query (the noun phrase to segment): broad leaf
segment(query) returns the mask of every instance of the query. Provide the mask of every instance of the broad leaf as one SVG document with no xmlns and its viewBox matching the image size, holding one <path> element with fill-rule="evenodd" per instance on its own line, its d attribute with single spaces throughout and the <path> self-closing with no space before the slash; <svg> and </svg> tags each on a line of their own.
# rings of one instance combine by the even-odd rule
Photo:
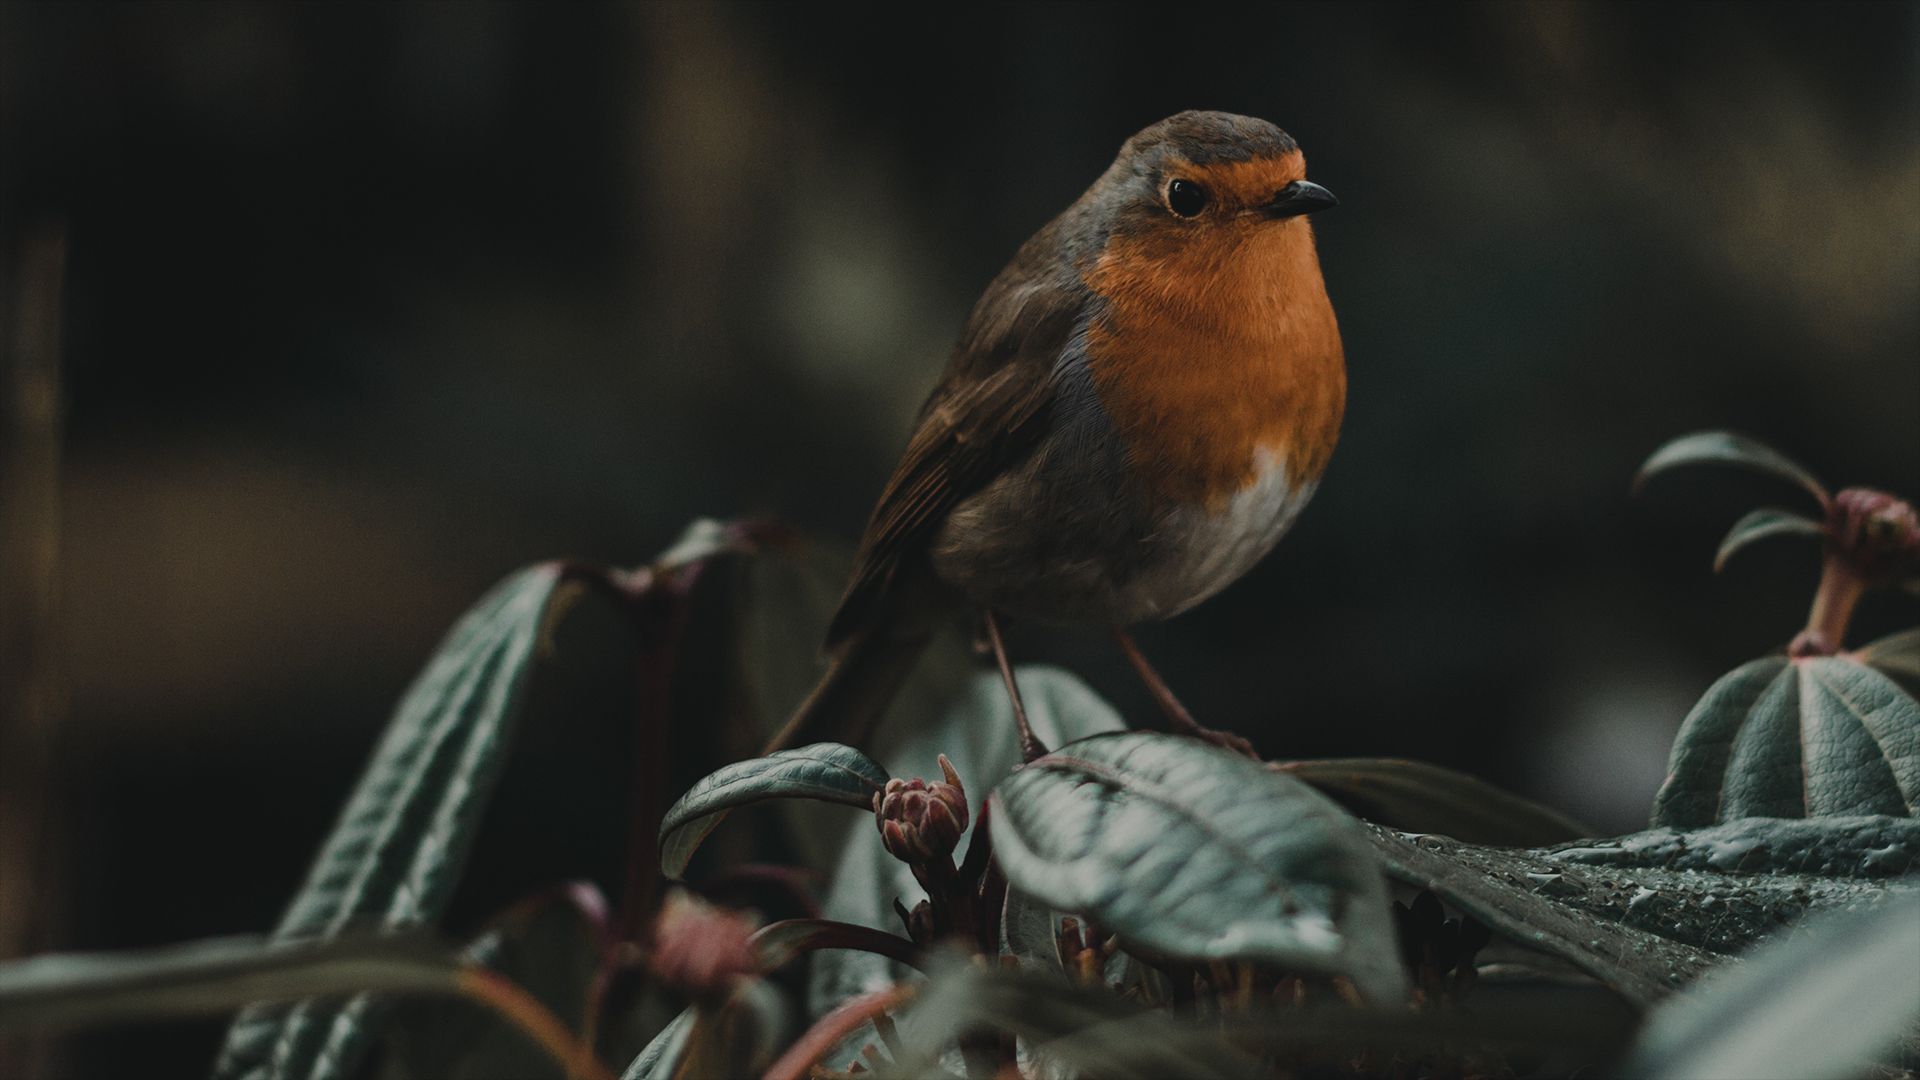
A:
<svg viewBox="0 0 1920 1080">
<path fill-rule="evenodd" d="M 661 870 L 670 878 L 679 879 L 702 841 L 716 828 L 728 810 L 753 803 L 777 799 L 812 799 L 866 809 L 889 778 L 886 771 L 860 751 L 834 743 L 818 743 L 728 765 L 699 782 L 665 813 L 660 830 Z"/>
<path fill-rule="evenodd" d="M 970 819 L 977 823 L 987 794 L 1021 762 L 1007 694 L 996 673 L 978 670 L 957 680 L 936 668 L 942 656 L 929 656 L 901 696 L 937 722 L 918 728 L 897 722 L 884 732 L 880 756 L 895 776 L 931 774 L 938 755 L 946 754 L 963 780 L 970 799 Z M 892 904 L 898 898 L 910 909 L 924 894 L 907 866 L 884 851 L 878 831 L 868 819 L 843 830 L 844 844 L 824 907 L 827 917 L 861 925 L 900 930 Z M 1037 736 L 1049 746 L 1059 746 L 1092 734 L 1124 730 L 1125 724 L 1116 711 L 1074 675 L 1056 668 L 1033 665 L 1015 669 L 1028 718 Z M 852 996 L 880 989 L 910 973 L 904 966 L 865 952 L 833 952 L 816 957 L 809 975 L 809 1011 L 818 1016 Z"/>
<path fill-rule="evenodd" d="M 1355 758 L 1295 761 L 1279 767 L 1309 784 L 1364 819 L 1402 831 L 1443 834 L 1470 843 L 1504 846 L 1538 846 L 1588 835 L 1589 831 L 1558 811 L 1506 791 L 1470 775 L 1416 760 Z"/>
<path fill-rule="evenodd" d="M 1920 803 L 1920 703 L 1880 671 L 1845 657 L 1818 657 L 1793 660 L 1777 657 L 1749 662 L 1715 683 L 1683 722 L 1670 755 L 1669 776 L 1656 797 L 1652 824 L 1687 828 L 1747 817 L 1803 818 L 1881 814 L 1910 817 Z"/>
<path fill-rule="evenodd" d="M 1804 516 L 1780 509 L 1764 508 L 1750 512 L 1737 521 L 1724 538 L 1716 554 L 1713 567 L 1716 572 L 1721 571 L 1734 554 L 1753 543 L 1773 536 L 1792 535 L 1823 537 L 1826 532 L 1820 523 Z"/>
<path fill-rule="evenodd" d="M 524 696 L 527 676 L 561 572 L 553 563 L 523 570 L 494 588 L 459 621 L 399 704 L 385 736 L 276 934 L 276 939 L 328 937 L 360 923 L 395 930 L 425 924 L 438 917 L 452 894 L 485 807 L 502 770 Z M 375 1007 L 374 998 L 360 997 L 347 1002 L 248 1010 L 235 1021 L 214 1074 L 222 1080 L 337 1080 L 353 1073 L 369 1044 L 364 1021 Z"/>
<path fill-rule="evenodd" d="M 1777 451 L 1753 439 L 1724 431 L 1698 432 L 1672 440 L 1655 451 L 1640 468 L 1635 479 L 1636 489 L 1657 474 L 1679 466 L 1706 464 L 1720 464 L 1738 466 L 1773 476 L 1793 484 L 1808 492 L 1824 507 L 1829 501 L 1829 494 L 1808 470 Z"/>
<path fill-rule="evenodd" d="M 1876 1056 L 1891 1050 L 1920 1024 L 1920 894 L 1906 893 L 1864 910 L 1841 912 L 1816 921 L 1752 956 L 1746 963 L 1716 974 L 1655 1012 L 1620 1075 L 1660 1080 L 1797 1080 L 1801 1077 L 1866 1075 Z"/>
<path fill-rule="evenodd" d="M 1587 973 L 1639 1005 L 1656 1000 L 1708 969 L 1719 957 L 1744 951 L 1814 913 L 1853 906 L 1895 890 L 1912 889 L 1899 878 L 1920 865 L 1920 819 L 1879 816 L 1801 820 L 1747 819 L 1693 831 L 1666 829 L 1534 849 L 1487 848 L 1432 836 L 1410 836 L 1375 827 L 1372 833 L 1393 877 L 1416 888 L 1427 889 L 1486 924 L 1510 942 L 1551 955 Z"/>
<path fill-rule="evenodd" d="M 1349 976 L 1364 997 L 1385 1003 L 1405 994 L 1381 867 L 1359 825 L 1350 815 L 1299 780 L 1198 740 L 1152 733 L 1133 732 L 1082 739 L 1028 765 L 1000 785 L 991 800 L 996 855 L 1011 884 L 1060 909 L 1088 916 L 1133 948 L 1185 959 L 1249 959 L 1297 971 Z"/>
</svg>

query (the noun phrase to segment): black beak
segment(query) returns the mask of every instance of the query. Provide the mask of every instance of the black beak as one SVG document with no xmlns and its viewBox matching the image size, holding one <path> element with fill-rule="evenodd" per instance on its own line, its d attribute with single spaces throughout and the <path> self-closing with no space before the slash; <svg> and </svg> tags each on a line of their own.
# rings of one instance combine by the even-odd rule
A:
<svg viewBox="0 0 1920 1080">
<path fill-rule="evenodd" d="M 1303 180 L 1290 183 L 1280 190 L 1273 201 L 1260 208 L 1269 219 L 1284 219 L 1308 214 L 1337 205 L 1339 200 L 1324 187 L 1308 181 Z"/>
</svg>

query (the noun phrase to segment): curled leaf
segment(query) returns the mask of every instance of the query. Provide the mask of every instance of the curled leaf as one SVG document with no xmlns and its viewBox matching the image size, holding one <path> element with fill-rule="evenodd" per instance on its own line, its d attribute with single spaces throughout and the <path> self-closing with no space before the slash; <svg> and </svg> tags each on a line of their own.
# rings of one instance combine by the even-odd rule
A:
<svg viewBox="0 0 1920 1080">
<path fill-rule="evenodd" d="M 1353 758 L 1298 761 L 1279 766 L 1287 773 L 1301 779 L 1362 818 L 1403 831 L 1443 834 L 1465 842 L 1503 846 L 1539 846 L 1590 834 L 1588 830 L 1562 813 L 1463 773 L 1423 762 L 1398 759 Z"/>
<path fill-rule="evenodd" d="M 695 784 L 665 815 L 660 830 L 661 867 L 666 876 L 680 879 L 697 848 L 732 808 L 772 799 L 811 799 L 867 809 L 890 777 L 882 767 L 860 751 L 835 743 L 818 743 L 728 765 Z"/>
<path fill-rule="evenodd" d="M 1894 678 L 1920 681 L 1920 628 L 1914 628 L 1878 639 L 1859 650 L 1855 655 L 1855 659 Z"/>
<path fill-rule="evenodd" d="M 1392 1001 L 1405 993 L 1380 864 L 1355 819 L 1301 781 L 1197 740 L 1144 731 L 1085 738 L 1029 764 L 1002 783 L 992 797 L 997 857 L 1011 885 L 1056 908 L 1088 916 L 1131 947 L 1187 959 L 1249 959 L 1296 971 L 1349 976 L 1364 997 Z"/>
<path fill-rule="evenodd" d="M 1737 521 L 1722 541 L 1716 554 L 1713 566 L 1716 573 L 1722 570 L 1732 556 L 1752 543 L 1774 536 L 1793 535 L 1820 537 L 1826 534 L 1820 523 L 1804 516 L 1780 509 L 1764 508 L 1750 512 Z"/>
<path fill-rule="evenodd" d="M 1707 431 L 1676 438 L 1656 450 L 1639 469 L 1634 482 L 1636 491 L 1655 475 L 1680 466 L 1704 464 L 1722 464 L 1738 466 L 1782 479 L 1799 487 L 1810 494 L 1825 508 L 1830 499 L 1828 492 L 1808 470 L 1783 454 L 1754 439 L 1724 431 Z"/>
</svg>

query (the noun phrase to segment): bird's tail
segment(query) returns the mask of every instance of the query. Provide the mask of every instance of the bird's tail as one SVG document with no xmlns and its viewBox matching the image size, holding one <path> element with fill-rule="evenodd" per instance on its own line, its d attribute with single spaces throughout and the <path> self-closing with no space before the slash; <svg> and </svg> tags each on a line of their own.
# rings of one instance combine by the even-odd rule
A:
<svg viewBox="0 0 1920 1080">
<path fill-rule="evenodd" d="M 867 628 L 841 643 L 821 680 L 764 750 L 762 754 L 821 741 L 835 741 L 862 749 L 932 637 L 930 630 L 916 628 L 912 630 L 884 623 Z"/>
</svg>

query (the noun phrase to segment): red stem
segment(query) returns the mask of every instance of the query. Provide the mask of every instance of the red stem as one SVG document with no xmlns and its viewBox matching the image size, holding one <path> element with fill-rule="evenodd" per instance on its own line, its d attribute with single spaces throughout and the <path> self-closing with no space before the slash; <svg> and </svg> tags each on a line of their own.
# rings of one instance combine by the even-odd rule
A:
<svg viewBox="0 0 1920 1080">
<path fill-rule="evenodd" d="M 817 1060 L 841 1040 L 874 1017 L 911 999 L 918 988 L 907 984 L 896 985 L 850 999 L 821 1018 L 763 1073 L 763 1080 L 805 1080 Z"/>
<path fill-rule="evenodd" d="M 1868 583 L 1844 555 L 1830 550 L 1825 557 L 1821 580 L 1809 616 L 1808 623 L 1788 648 L 1793 657 L 1830 656 L 1840 651 L 1852 615 Z"/>
</svg>

